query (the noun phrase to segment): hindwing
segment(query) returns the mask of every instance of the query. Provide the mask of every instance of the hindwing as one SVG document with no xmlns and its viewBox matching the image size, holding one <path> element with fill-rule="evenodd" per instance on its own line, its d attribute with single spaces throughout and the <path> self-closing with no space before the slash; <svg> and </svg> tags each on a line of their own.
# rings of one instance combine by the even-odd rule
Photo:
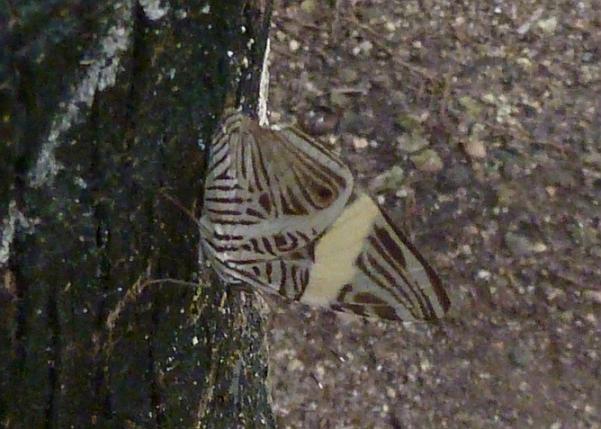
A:
<svg viewBox="0 0 601 429">
<path fill-rule="evenodd" d="M 361 193 L 345 210 L 332 226 L 316 243 L 309 281 L 299 301 L 309 304 L 329 306 L 336 310 L 353 312 L 365 316 L 373 316 L 387 319 L 410 320 L 432 320 L 442 317 L 448 310 L 450 302 L 436 273 L 370 197 Z"/>
</svg>

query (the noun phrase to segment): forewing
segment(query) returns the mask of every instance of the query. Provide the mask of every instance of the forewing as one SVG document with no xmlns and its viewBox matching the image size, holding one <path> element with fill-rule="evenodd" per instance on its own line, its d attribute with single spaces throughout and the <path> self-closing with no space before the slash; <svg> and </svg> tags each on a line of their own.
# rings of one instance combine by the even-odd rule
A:
<svg viewBox="0 0 601 429">
<path fill-rule="evenodd" d="M 228 117 L 225 122 L 226 131 L 218 135 L 213 146 L 206 185 L 204 209 L 210 224 L 215 225 L 218 242 L 220 237 L 226 237 L 216 251 L 229 251 L 232 264 L 273 259 L 305 247 L 323 233 L 342 212 L 352 192 L 353 178 L 347 166 L 335 155 L 320 143 L 292 128 L 273 130 L 261 128 L 256 122 L 238 113 Z"/>
</svg>

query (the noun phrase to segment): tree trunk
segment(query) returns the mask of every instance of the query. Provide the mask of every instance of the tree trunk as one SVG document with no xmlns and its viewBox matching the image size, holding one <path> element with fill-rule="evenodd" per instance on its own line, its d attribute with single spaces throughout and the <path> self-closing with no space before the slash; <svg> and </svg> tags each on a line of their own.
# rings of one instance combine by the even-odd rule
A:
<svg viewBox="0 0 601 429">
<path fill-rule="evenodd" d="M 234 289 L 229 293 L 215 282 L 203 283 L 198 260 L 199 233 L 195 224 L 173 201 L 195 210 L 202 189 L 204 149 L 227 97 L 234 93 L 249 106 L 254 106 L 271 8 L 254 0 L 194 2 L 161 0 L 31 1 L 0 0 L 0 426 L 14 428 L 159 427 L 274 427 L 266 385 L 267 368 L 261 320 L 249 297 Z M 195 288 L 183 281 L 200 283 Z"/>
</svg>

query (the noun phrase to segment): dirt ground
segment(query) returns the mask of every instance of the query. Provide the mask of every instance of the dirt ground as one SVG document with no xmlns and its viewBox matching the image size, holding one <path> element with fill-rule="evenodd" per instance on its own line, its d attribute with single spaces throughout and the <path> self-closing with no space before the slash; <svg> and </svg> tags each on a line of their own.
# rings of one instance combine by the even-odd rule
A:
<svg viewBox="0 0 601 429">
<path fill-rule="evenodd" d="M 359 178 L 399 222 L 439 272 L 453 300 L 453 313 L 439 325 L 406 325 L 368 321 L 277 301 L 271 308 L 269 334 L 274 405 L 280 428 L 503 428 L 507 427 L 566 428 L 601 428 L 601 6 L 597 0 L 567 1 L 383 0 L 279 1 L 276 5 L 272 35 L 270 106 L 272 122 L 297 120 L 304 129 L 339 148 Z"/>
</svg>

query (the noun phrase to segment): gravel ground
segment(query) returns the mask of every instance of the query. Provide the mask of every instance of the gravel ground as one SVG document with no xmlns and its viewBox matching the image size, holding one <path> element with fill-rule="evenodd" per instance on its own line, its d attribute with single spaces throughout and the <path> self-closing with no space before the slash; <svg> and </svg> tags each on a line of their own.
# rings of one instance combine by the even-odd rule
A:
<svg viewBox="0 0 601 429">
<path fill-rule="evenodd" d="M 302 128 L 339 148 L 363 185 L 373 192 L 438 270 L 453 298 L 453 313 L 439 325 L 382 323 L 334 314 L 276 300 L 270 306 L 269 334 L 274 405 L 280 428 L 366 428 L 483 427 L 601 428 L 601 21 L 601 5 L 598 0 L 568 1 L 382 0 L 280 1 L 276 4 L 272 42 L 270 105 L 272 122 L 296 120 Z"/>
</svg>

